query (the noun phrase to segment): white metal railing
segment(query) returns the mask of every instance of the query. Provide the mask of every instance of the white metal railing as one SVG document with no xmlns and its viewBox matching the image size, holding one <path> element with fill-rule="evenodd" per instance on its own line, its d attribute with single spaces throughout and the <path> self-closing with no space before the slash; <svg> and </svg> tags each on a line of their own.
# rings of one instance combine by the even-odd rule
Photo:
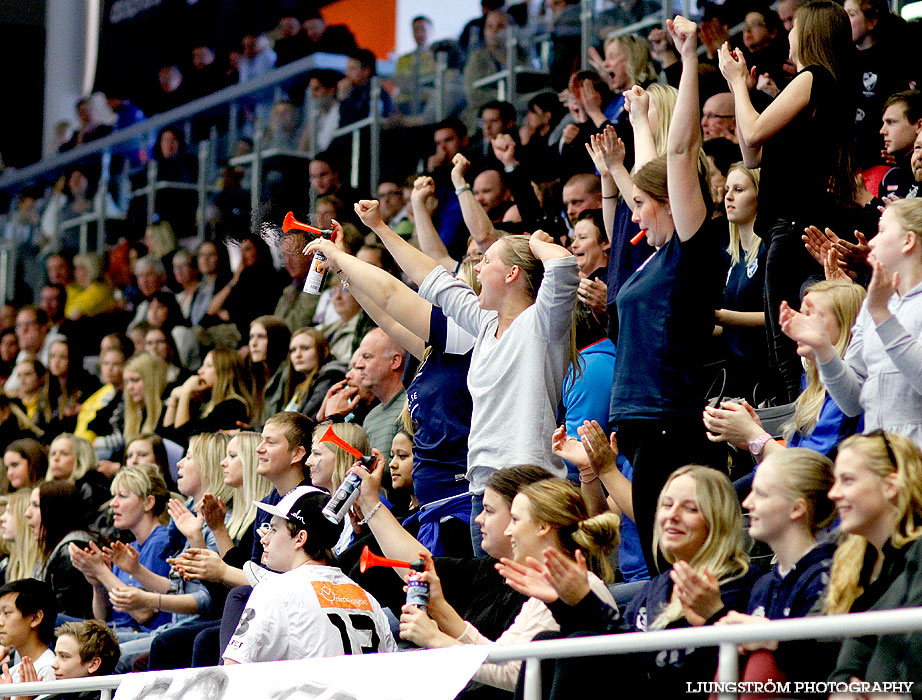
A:
<svg viewBox="0 0 922 700">
<path fill-rule="evenodd" d="M 738 643 L 776 640 L 781 642 L 808 639 L 833 639 L 859 636 L 917 632 L 922 630 L 922 607 L 786 620 L 773 620 L 770 624 L 755 623 L 597 636 L 574 639 L 550 640 L 505 646 L 493 645 L 485 659 L 493 664 L 519 660 L 525 660 L 524 700 L 539 700 L 541 693 L 540 661 L 544 659 L 565 658 L 655 651 L 678 648 L 719 647 L 718 682 L 738 681 Z M 100 690 L 104 691 L 101 700 L 109 700 L 108 692 L 118 687 L 123 676 L 104 677 L 6 685 L 0 685 L 0 697 Z M 734 694 L 721 694 L 721 700 L 730 700 Z"/>
</svg>

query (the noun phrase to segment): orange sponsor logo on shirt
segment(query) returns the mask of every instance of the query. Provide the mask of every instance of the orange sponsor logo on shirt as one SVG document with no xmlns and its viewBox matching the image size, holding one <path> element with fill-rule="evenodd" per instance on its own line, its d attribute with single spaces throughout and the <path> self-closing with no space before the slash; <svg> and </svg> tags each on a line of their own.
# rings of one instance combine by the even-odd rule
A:
<svg viewBox="0 0 922 700">
<path fill-rule="evenodd" d="M 312 585 L 322 608 L 357 609 L 371 612 L 373 609 L 364 590 L 355 584 L 336 584 L 320 581 L 313 581 Z"/>
</svg>

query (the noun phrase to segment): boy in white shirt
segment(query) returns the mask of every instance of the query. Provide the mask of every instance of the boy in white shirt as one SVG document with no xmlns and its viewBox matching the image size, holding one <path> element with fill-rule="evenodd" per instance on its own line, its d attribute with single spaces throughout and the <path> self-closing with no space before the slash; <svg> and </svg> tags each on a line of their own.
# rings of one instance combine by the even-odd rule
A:
<svg viewBox="0 0 922 700">
<path fill-rule="evenodd" d="M 342 573 L 332 552 L 341 528 L 327 520 L 320 512 L 331 497 L 325 492 L 312 486 L 298 486 L 275 505 L 257 503 L 258 507 L 273 515 L 267 528 L 261 532 L 267 568 L 285 573 L 265 578 L 253 589 L 239 623 L 223 655 L 225 664 L 391 651 L 397 650 L 386 617 L 374 598 Z"/>
</svg>

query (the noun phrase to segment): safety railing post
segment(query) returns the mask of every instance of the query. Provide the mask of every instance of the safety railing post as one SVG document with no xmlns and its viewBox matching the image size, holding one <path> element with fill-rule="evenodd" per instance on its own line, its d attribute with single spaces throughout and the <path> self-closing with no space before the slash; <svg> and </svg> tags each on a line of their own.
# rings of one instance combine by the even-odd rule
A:
<svg viewBox="0 0 922 700">
<path fill-rule="evenodd" d="M 155 211 L 156 185 L 158 174 L 158 165 L 156 159 L 151 158 L 147 167 L 147 196 L 146 219 L 146 225 L 150 227 L 153 223 Z"/>
<path fill-rule="evenodd" d="M 198 200 L 197 204 L 196 223 L 197 238 L 199 242 L 204 241 L 205 225 L 205 216 L 207 200 L 207 185 L 209 173 L 209 156 L 211 149 L 211 140 L 204 140 L 199 144 L 198 151 L 198 158 L 199 166 L 198 170 L 197 187 Z"/>
<path fill-rule="evenodd" d="M 380 174 L 380 151 L 381 129 L 381 98 L 382 88 L 379 76 L 372 76 L 370 90 L 370 103 L 369 108 L 371 117 L 369 147 L 369 169 L 370 191 L 376 192 Z"/>
<path fill-rule="evenodd" d="M 445 117 L 445 75 L 448 65 L 448 51 L 440 51 L 436 53 L 436 71 L 434 79 L 434 96 L 430 99 L 435 99 L 435 116 L 436 122 L 440 122 Z"/>
</svg>

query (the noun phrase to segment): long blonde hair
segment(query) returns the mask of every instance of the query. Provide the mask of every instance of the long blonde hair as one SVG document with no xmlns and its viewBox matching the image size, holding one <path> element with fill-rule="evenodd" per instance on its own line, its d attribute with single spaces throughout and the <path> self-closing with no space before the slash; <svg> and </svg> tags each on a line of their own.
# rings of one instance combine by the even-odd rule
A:
<svg viewBox="0 0 922 700">
<path fill-rule="evenodd" d="M 222 433 L 202 433 L 192 436 L 189 441 L 188 453 L 192 455 L 198 465 L 203 493 L 208 493 L 227 502 L 231 501 L 235 492 L 223 482 L 223 471 L 220 465 L 225 456 L 228 437 Z"/>
<path fill-rule="evenodd" d="M 25 514 L 30 502 L 32 488 L 22 488 L 6 497 L 6 509 L 13 519 L 16 534 L 14 540 L 8 543 L 9 556 L 5 574 L 6 581 L 10 581 L 32 577 L 41 561 L 41 549 L 37 538 L 26 521 Z"/>
<path fill-rule="evenodd" d="M 741 259 L 742 243 L 740 231 L 738 224 L 730 222 L 729 227 L 730 241 L 727 250 L 730 256 L 732 264 L 739 264 Z M 738 171 L 744 174 L 750 181 L 755 189 L 756 196 L 758 196 L 760 184 L 760 168 L 747 168 L 743 162 L 733 163 L 729 169 L 727 175 L 728 179 L 731 172 Z M 746 251 L 746 257 L 745 261 L 747 265 L 751 265 L 757 260 L 760 247 L 757 240 L 750 250 Z"/>
<path fill-rule="evenodd" d="M 909 438 L 887 431 L 883 434 L 855 435 L 844 440 L 839 447 L 840 456 L 845 450 L 852 450 L 863 457 L 865 466 L 882 478 L 896 473 L 898 491 L 894 507 L 897 515 L 894 530 L 889 540 L 894 547 L 899 548 L 922 537 L 922 452 Z M 857 598 L 865 591 L 861 576 L 868 544 L 864 537 L 853 533 L 844 536 L 835 553 L 824 605 L 824 614 L 848 613 Z"/>
<path fill-rule="evenodd" d="M 319 440 L 326 431 L 328 427 L 332 427 L 334 434 L 344 442 L 354 447 L 364 455 L 371 454 L 371 448 L 366 431 L 360 426 L 354 423 L 333 423 L 328 421 L 317 425 L 313 432 L 312 437 L 314 441 Z M 324 442 L 334 454 L 335 458 L 331 480 L 333 490 L 337 489 L 344 479 L 346 474 L 356 461 L 354 456 L 331 442 Z"/>
<path fill-rule="evenodd" d="M 500 258 L 505 265 L 519 267 L 525 281 L 525 291 L 534 302 L 544 275 L 544 267 L 542 262 L 532 254 L 529 243 L 530 235 L 507 235 L 500 239 L 496 244 L 502 244 Z M 572 314 L 569 335 L 569 358 L 574 377 L 582 377 L 582 370 L 576 336 L 577 328 L 576 307 L 575 305 Z"/>
<path fill-rule="evenodd" d="M 707 570 L 721 583 L 740 577 L 749 570 L 749 558 L 743 543 L 740 503 L 731 483 L 726 475 L 712 468 L 699 465 L 687 465 L 672 473 L 660 493 L 657 503 L 657 512 L 663 507 L 664 495 L 673 481 L 684 474 L 694 478 L 696 500 L 699 511 L 707 524 L 708 534 L 703 544 L 687 564 L 700 573 Z M 668 624 L 683 617 L 682 605 L 678 600 L 673 600 L 658 613 L 648 630 L 665 628 Z M 675 558 L 661 549 L 662 532 L 658 516 L 654 527 L 653 550 L 671 564 L 675 563 Z M 651 614 L 657 611 L 647 611 Z"/>
<path fill-rule="evenodd" d="M 610 512 L 591 517 L 579 488 L 565 479 L 553 478 L 522 486 L 518 494 L 527 497 L 533 519 L 554 528 L 561 547 L 569 558 L 574 559 L 576 550 L 581 550 L 586 560 L 587 568 L 606 582 L 613 582 L 615 576 L 608 556 L 618 547 L 620 539 L 620 517 Z"/>
<path fill-rule="evenodd" d="M 236 399 L 244 403 L 249 413 L 252 407 L 249 393 L 244 384 L 240 370 L 240 364 L 236 353 L 226 348 L 216 348 L 207 353 L 211 356 L 216 376 L 215 384 L 212 388 L 209 401 L 202 409 L 202 417 L 209 415 L 214 408 L 223 401 L 230 399 Z"/>
<path fill-rule="evenodd" d="M 227 524 L 228 533 L 234 542 L 238 542 L 252 523 L 255 517 L 257 509 L 255 502 L 267 497 L 273 488 L 270 481 L 257 473 L 258 463 L 256 449 L 262 438 L 259 433 L 244 431 L 233 437 L 237 442 L 243 477 L 242 485 L 234 490 L 233 500 L 234 506 Z M 230 440 L 226 445 L 229 449 Z"/>
<path fill-rule="evenodd" d="M 843 356 L 851 341 L 852 329 L 866 295 L 865 289 L 859 285 L 843 280 L 823 280 L 809 287 L 804 294 L 820 293 L 829 295 L 835 318 L 840 328 L 840 336 L 835 346 L 838 356 Z M 820 379 L 816 363 L 808 362 L 805 373 L 807 380 L 805 389 L 795 401 L 795 411 L 791 420 L 782 426 L 782 433 L 787 441 L 796 433 L 808 434 L 815 428 L 827 393 Z"/>
<path fill-rule="evenodd" d="M 125 414 L 124 437 L 127 441 L 142 433 L 151 433 L 156 431 L 164 407 L 162 396 L 167 384 L 166 376 L 167 368 L 166 363 L 160 358 L 146 351 L 137 354 L 127 363 L 123 371 L 136 373 L 141 376 L 144 388 L 143 397 L 143 405 L 134 402 L 126 390 L 124 396 Z"/>
</svg>

